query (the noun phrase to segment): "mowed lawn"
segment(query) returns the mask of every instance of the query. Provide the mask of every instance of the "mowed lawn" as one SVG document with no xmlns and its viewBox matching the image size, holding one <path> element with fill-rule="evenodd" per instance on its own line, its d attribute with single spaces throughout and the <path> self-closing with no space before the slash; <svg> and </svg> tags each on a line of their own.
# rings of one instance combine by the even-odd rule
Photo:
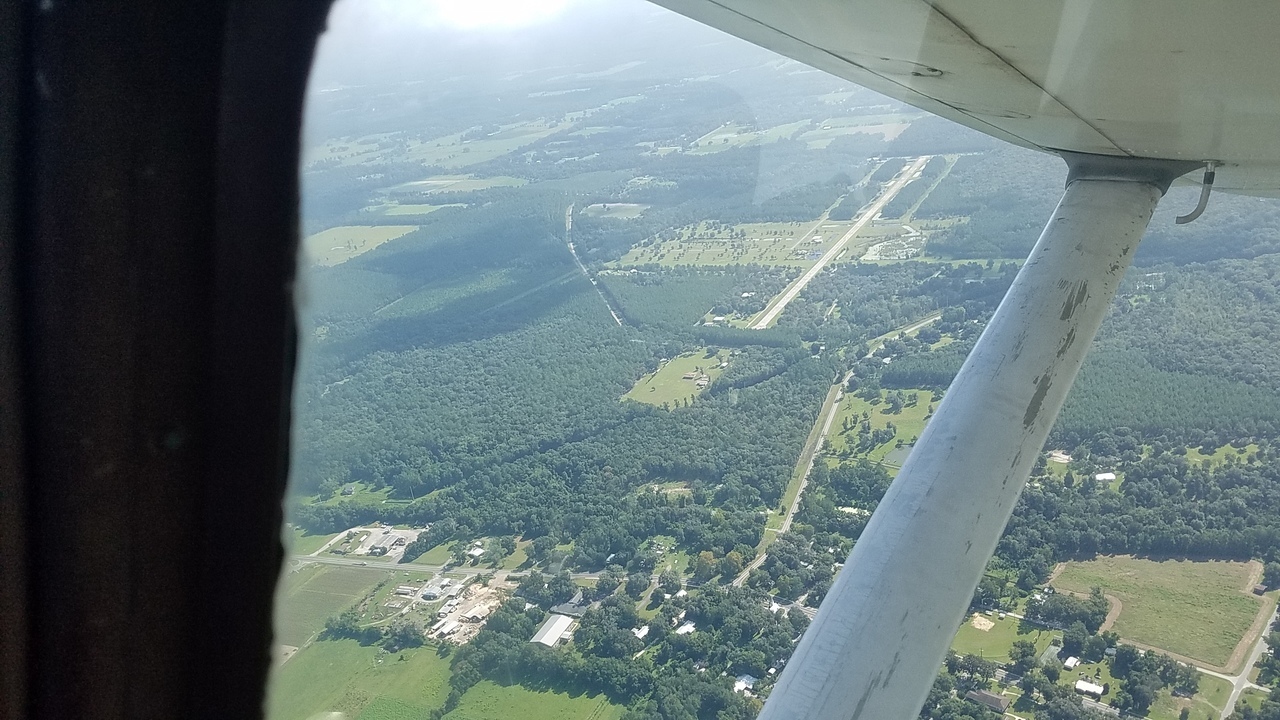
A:
<svg viewBox="0 0 1280 720">
<path fill-rule="evenodd" d="M 1007 663 L 1009 659 L 1009 650 L 1015 640 L 1031 640 L 1039 652 L 1043 652 L 1049 645 L 1054 633 L 1011 617 L 1000 619 L 995 615 L 989 616 L 978 614 L 978 617 L 993 624 L 988 630 L 979 630 L 973 623 L 973 615 L 968 616 L 953 640 L 952 649 L 960 655 L 975 655 L 1000 663 Z"/>
<path fill-rule="evenodd" d="M 354 640 L 316 642 L 304 648 L 284 664 L 273 669 L 268 700 L 268 719 L 273 720 L 306 720 L 319 713 L 340 712 L 351 718 L 391 720 L 425 717 L 433 709 L 441 706 L 449 692 L 448 680 L 450 675 L 449 659 L 438 657 L 433 647 L 424 647 L 390 655 L 377 646 L 362 646 Z"/>
<path fill-rule="evenodd" d="M 418 229 L 418 225 L 384 225 L 380 226 L 342 226 L 328 229 L 307 237 L 303 242 L 305 256 L 313 262 L 321 265 L 332 266 L 369 251 L 384 243 L 403 236 Z"/>
<path fill-rule="evenodd" d="M 1272 600 L 1252 595 L 1246 588 L 1255 573 L 1254 563 L 1177 560 L 1156 561 L 1128 556 L 1110 556 L 1083 562 L 1068 562 L 1053 583 L 1056 588 L 1086 594 L 1094 585 L 1120 600 L 1122 608 L 1112 629 L 1125 639 L 1164 650 L 1219 667 L 1225 666 L 1237 645 L 1248 632 L 1259 612 L 1271 606 Z"/>
<path fill-rule="evenodd" d="M 717 355 L 708 356 L 706 347 L 690 353 L 686 353 L 670 360 L 655 371 L 642 377 L 629 392 L 622 397 L 657 406 L 667 403 L 674 405 L 677 400 L 685 400 L 695 397 L 705 391 L 696 386 L 696 379 L 683 379 L 687 373 L 698 373 L 699 369 L 713 381 L 721 374 L 720 362 L 729 356 L 724 351 Z"/>
<path fill-rule="evenodd" d="M 444 716 L 444 720 L 614 720 L 621 717 L 624 707 L 610 703 L 604 695 L 571 695 L 563 692 L 535 691 L 516 685 L 504 686 L 488 681 L 482 681 L 468 690 L 463 696 L 457 708 Z"/>
<path fill-rule="evenodd" d="M 314 564 L 309 564 L 294 572 L 286 572 L 277 595 L 277 613 L 276 624 L 277 642 L 285 645 L 302 646 L 322 629 L 327 619 L 339 613 L 359 600 L 387 576 L 387 572 L 370 569 Z"/>
</svg>

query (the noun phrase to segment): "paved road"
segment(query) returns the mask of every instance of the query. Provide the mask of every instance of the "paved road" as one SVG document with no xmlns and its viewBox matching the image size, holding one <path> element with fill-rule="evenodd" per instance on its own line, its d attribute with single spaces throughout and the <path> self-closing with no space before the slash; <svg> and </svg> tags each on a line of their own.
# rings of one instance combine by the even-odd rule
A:
<svg viewBox="0 0 1280 720">
<path fill-rule="evenodd" d="M 805 468 L 798 491 L 789 508 L 777 533 L 781 534 L 789 531 L 794 517 L 798 511 L 802 497 L 817 456 L 827 438 L 843 397 L 843 389 L 852 374 L 851 370 L 845 374 L 840 383 L 832 386 L 824 403 L 827 412 L 819 417 L 817 421 L 822 423 L 821 429 L 815 442 L 805 447 L 797 464 L 803 464 Z M 903 333 L 910 333 L 936 321 L 941 317 L 941 312 L 935 312 L 920 320 L 898 328 L 872 342 L 872 346 L 865 357 L 870 357 L 883 345 L 885 340 Z M 751 571 L 761 566 L 767 557 L 767 552 L 762 552 L 745 567 L 742 572 L 732 581 L 732 585 L 742 587 Z M 816 614 L 816 609 L 809 616 Z"/>
<path fill-rule="evenodd" d="M 1251 687 L 1269 691 L 1251 682 L 1249 676 L 1258 661 L 1267 648 L 1265 638 L 1280 609 L 1274 610 L 1259 634 L 1239 674 L 1230 676 L 1207 670 L 1203 668 L 1197 668 L 1203 673 L 1226 680 L 1232 684 L 1232 690 L 1225 705 L 1221 717 L 1224 720 L 1233 712 L 1241 694 L 1246 688 Z"/>
<path fill-rule="evenodd" d="M 883 208 L 924 166 L 932 156 L 922 156 L 902 170 L 886 188 L 859 217 L 850 230 L 807 271 L 775 300 L 750 327 L 759 330 L 767 328 L 785 308 L 822 269 L 828 263 L 840 254 L 849 241 L 853 239 Z"/>
</svg>

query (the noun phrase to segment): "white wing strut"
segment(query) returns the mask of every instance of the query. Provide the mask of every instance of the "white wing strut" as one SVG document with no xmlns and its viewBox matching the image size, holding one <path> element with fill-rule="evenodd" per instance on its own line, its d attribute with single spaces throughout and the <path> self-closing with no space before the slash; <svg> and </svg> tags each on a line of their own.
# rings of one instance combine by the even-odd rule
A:
<svg viewBox="0 0 1280 720">
<path fill-rule="evenodd" d="M 866 528 L 770 696 L 760 720 L 909 720 L 918 714 L 1031 469 L 1162 194 L 1171 180 L 1199 164 L 1112 158 L 1064 153 L 1071 171 L 1066 191 L 1027 261 Z"/>
</svg>

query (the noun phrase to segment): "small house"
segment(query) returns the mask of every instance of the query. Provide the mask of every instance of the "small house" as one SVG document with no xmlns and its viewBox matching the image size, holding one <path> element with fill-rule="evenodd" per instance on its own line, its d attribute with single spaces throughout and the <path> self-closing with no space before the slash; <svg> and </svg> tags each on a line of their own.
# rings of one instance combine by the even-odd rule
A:
<svg viewBox="0 0 1280 720">
<path fill-rule="evenodd" d="M 1081 679 L 1076 682 L 1074 688 L 1077 693 L 1097 699 L 1100 699 L 1106 692 L 1106 687 Z"/>
</svg>

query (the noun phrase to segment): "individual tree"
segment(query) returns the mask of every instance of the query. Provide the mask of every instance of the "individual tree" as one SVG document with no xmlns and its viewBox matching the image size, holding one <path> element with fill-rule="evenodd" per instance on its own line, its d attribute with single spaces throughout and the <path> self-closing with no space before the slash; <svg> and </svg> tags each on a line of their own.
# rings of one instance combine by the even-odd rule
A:
<svg viewBox="0 0 1280 720">
<path fill-rule="evenodd" d="M 1035 644 L 1028 640 L 1020 639 L 1013 642 L 1009 651 L 1009 655 L 1012 667 L 1019 672 L 1023 672 L 1032 667 L 1038 654 Z"/>
<path fill-rule="evenodd" d="M 630 596 L 634 598 L 639 599 L 648 588 L 650 583 L 650 576 L 638 573 L 633 573 L 627 577 L 625 592 Z"/>
</svg>

